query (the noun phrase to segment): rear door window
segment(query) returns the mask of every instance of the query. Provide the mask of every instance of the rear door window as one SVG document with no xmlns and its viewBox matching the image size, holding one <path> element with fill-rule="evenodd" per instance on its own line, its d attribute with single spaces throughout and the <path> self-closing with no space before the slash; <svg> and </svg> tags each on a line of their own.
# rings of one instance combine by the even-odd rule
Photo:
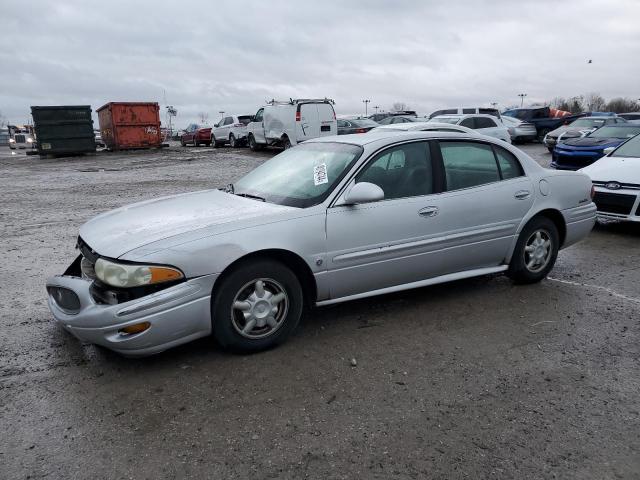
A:
<svg viewBox="0 0 640 480">
<path fill-rule="evenodd" d="M 460 125 L 465 127 L 473 129 L 478 128 L 475 126 L 475 122 L 473 117 L 470 117 L 465 119 L 460 122 Z"/>
<path fill-rule="evenodd" d="M 484 117 L 476 117 L 475 120 L 476 129 L 483 128 L 492 128 L 496 127 L 496 123 L 491 119 Z"/>
<path fill-rule="evenodd" d="M 490 145 L 473 142 L 450 142 L 440 141 L 440 147 L 446 180 L 446 190 L 450 191 L 468 188 L 495 182 L 500 180 L 500 175 L 496 158 Z"/>
</svg>

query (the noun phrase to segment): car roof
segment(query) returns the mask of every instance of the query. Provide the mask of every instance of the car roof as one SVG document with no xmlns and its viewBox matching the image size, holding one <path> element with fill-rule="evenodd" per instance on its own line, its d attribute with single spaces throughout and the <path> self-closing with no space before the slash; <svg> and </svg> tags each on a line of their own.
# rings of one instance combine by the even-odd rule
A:
<svg viewBox="0 0 640 480">
<path fill-rule="evenodd" d="M 422 122 L 417 122 L 394 124 L 384 125 L 380 125 L 380 127 L 376 127 L 375 131 L 382 130 L 388 130 L 408 131 L 419 130 L 423 128 L 429 128 L 435 130 L 439 128 L 456 129 L 460 129 L 461 132 L 474 132 L 466 127 L 454 124 L 448 123 L 428 121 L 424 121 Z"/>
<path fill-rule="evenodd" d="M 471 114 L 448 114 L 438 115 L 434 117 L 433 118 L 433 119 L 442 118 L 453 118 L 462 119 L 472 117 L 479 117 L 495 119 L 498 117 L 494 116 L 495 115 L 477 113 L 473 113 Z"/>
<path fill-rule="evenodd" d="M 382 144 L 396 142 L 400 139 L 413 140 L 425 139 L 424 140 L 443 138 L 466 139 L 478 140 L 478 135 L 458 132 L 426 131 L 401 131 L 397 132 L 393 131 L 376 131 L 375 129 L 365 134 L 339 135 L 319 137 L 305 141 L 304 143 L 346 143 L 359 146 L 365 146 L 376 142 Z M 482 136 L 482 140 L 498 140 L 491 137 L 486 137 Z"/>
</svg>

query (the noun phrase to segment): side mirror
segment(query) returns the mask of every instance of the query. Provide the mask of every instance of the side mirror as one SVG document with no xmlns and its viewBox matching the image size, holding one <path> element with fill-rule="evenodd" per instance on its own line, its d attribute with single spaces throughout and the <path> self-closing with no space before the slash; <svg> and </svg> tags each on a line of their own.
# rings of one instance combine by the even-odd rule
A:
<svg viewBox="0 0 640 480">
<path fill-rule="evenodd" d="M 344 196 L 344 204 L 349 205 L 368 203 L 378 201 L 384 199 L 384 192 L 379 186 L 368 182 L 360 182 L 355 184 L 349 189 L 347 191 Z"/>
<path fill-rule="evenodd" d="M 608 147 L 603 150 L 605 156 L 607 156 L 613 152 L 616 148 L 617 147 Z"/>
</svg>

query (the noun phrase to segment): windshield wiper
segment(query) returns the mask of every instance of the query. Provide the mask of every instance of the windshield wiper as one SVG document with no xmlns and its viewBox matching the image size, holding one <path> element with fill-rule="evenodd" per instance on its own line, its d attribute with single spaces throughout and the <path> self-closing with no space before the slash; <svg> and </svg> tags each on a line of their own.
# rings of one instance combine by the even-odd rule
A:
<svg viewBox="0 0 640 480">
<path fill-rule="evenodd" d="M 243 197 L 248 198 L 259 200 L 263 202 L 266 202 L 266 199 L 262 197 L 259 196 L 246 193 L 235 193 L 235 195 Z"/>
<path fill-rule="evenodd" d="M 234 187 L 233 183 L 229 183 L 226 187 L 222 188 L 219 189 L 224 192 L 234 194 Z"/>
</svg>

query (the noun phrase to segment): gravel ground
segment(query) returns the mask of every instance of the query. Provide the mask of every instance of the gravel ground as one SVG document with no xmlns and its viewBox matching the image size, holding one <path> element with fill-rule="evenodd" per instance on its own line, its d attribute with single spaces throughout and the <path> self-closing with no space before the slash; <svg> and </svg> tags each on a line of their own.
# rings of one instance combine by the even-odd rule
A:
<svg viewBox="0 0 640 480">
<path fill-rule="evenodd" d="M 82 345 L 52 322 L 45 300 L 44 279 L 63 270 L 73 258 L 78 226 L 99 212 L 142 199 L 224 185 L 269 158 L 272 153 L 254 154 L 246 150 L 173 147 L 160 151 L 43 160 L 0 149 L 0 228 L 4 277 L 0 285 L 0 427 L 0 478 L 123 478 L 290 478 L 581 479 L 640 478 L 640 226 L 613 223 L 598 225 L 586 241 L 561 252 L 550 278 L 534 286 L 514 286 L 503 276 L 483 277 L 313 310 L 288 343 L 275 350 L 250 356 L 227 355 L 206 339 L 143 360 L 129 360 L 94 346 Z M 522 147 L 545 166 L 550 155 L 540 144 Z"/>
</svg>

